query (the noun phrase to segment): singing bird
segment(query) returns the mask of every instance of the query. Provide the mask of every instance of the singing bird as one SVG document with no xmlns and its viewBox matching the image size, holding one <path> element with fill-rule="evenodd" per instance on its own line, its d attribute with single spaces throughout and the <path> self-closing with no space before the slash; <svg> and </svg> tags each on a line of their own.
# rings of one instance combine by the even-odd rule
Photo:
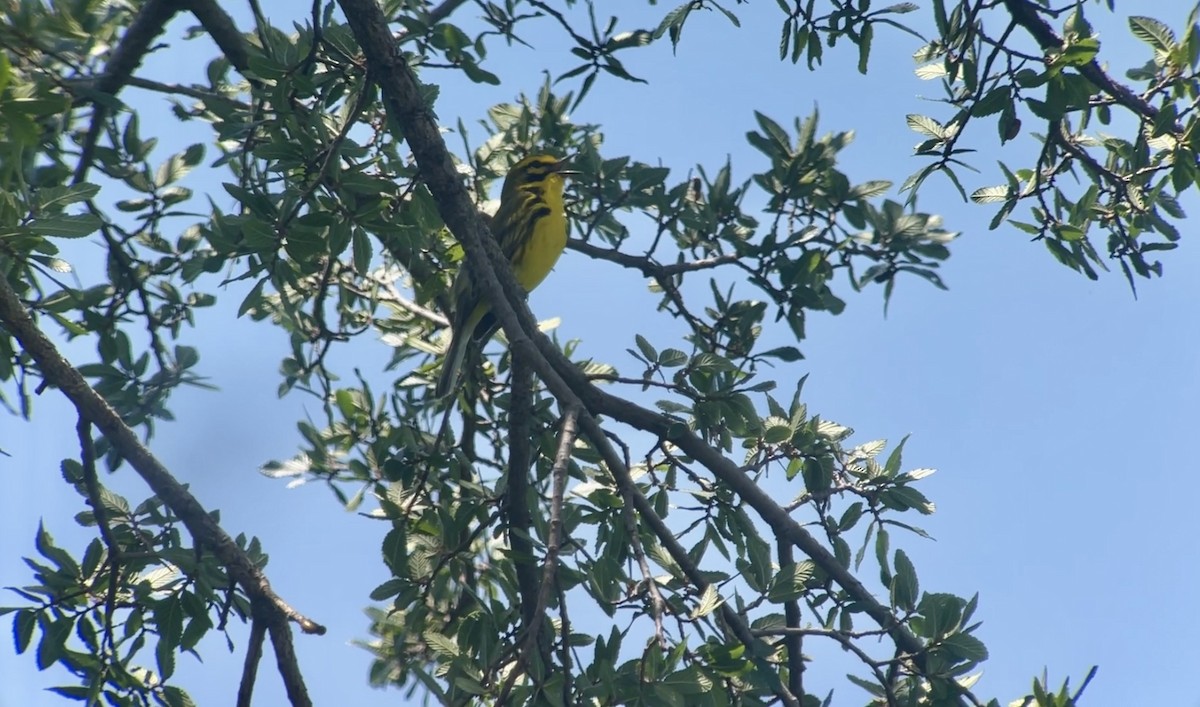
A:
<svg viewBox="0 0 1200 707">
<path fill-rule="evenodd" d="M 520 160 L 507 174 L 502 190 L 499 209 L 491 221 L 490 229 L 511 264 L 518 283 L 528 294 L 543 281 L 557 262 L 567 243 L 567 222 L 563 197 L 565 177 L 576 173 L 568 169 L 569 160 L 543 154 L 535 154 Z M 436 389 L 437 397 L 447 396 L 454 388 L 467 350 L 473 344 L 483 346 L 500 328 L 487 297 L 473 281 L 465 262 L 461 267 L 453 286 L 452 339 L 447 351 Z"/>
</svg>

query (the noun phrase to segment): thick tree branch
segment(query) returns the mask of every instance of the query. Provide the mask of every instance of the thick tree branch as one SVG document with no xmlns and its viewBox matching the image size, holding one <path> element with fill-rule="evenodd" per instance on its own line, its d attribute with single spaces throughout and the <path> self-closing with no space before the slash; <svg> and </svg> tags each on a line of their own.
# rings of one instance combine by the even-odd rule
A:
<svg viewBox="0 0 1200 707">
<path fill-rule="evenodd" d="M 80 416 L 100 430 L 119 454 L 128 462 L 154 492 L 183 522 L 199 546 L 209 548 L 253 603 L 262 607 L 262 617 L 271 633 L 282 672 L 295 705 L 311 705 L 293 652 L 281 653 L 281 647 L 290 649 L 291 641 L 287 621 L 295 621 L 305 633 L 324 634 L 324 627 L 298 613 L 273 591 L 266 577 L 250 558 L 220 526 L 199 502 L 138 439 L 136 434 L 63 356 L 36 325 L 7 281 L 0 279 L 0 322 L 37 364 L 45 380 L 63 392 L 76 408 Z"/>
<path fill-rule="evenodd" d="M 243 73 L 248 69 L 249 49 L 244 37 L 233 20 L 218 4 L 215 0 L 182 0 L 179 4 L 193 14 L 235 69 Z"/>
<path fill-rule="evenodd" d="M 170 0 L 148 0 L 142 7 L 113 52 L 95 86 L 96 92 L 116 96 L 148 52 L 154 39 L 164 30 L 166 25 L 180 8 Z M 91 121 L 82 146 L 80 158 L 74 175 L 74 180 L 77 184 L 85 179 L 94 158 L 95 150 L 109 110 L 102 104 L 93 102 Z"/>
<path fill-rule="evenodd" d="M 455 170 L 431 110 L 422 103 L 415 75 L 399 53 L 376 0 L 338 0 L 378 82 L 388 110 L 413 152 L 421 175 L 436 200 L 442 219 L 463 245 L 471 275 L 492 303 L 492 309 L 508 338 L 515 355 L 523 355 L 564 407 L 581 406 L 580 424 L 588 438 L 601 450 L 608 444 L 592 415 L 607 415 L 672 442 L 711 471 L 756 510 L 777 536 L 794 544 L 828 574 L 867 614 L 891 635 L 898 647 L 919 661 L 924 645 L 846 568 L 732 461 L 689 431 L 684 423 L 604 393 L 590 384 L 549 339 L 540 334 L 509 266 L 472 204 Z M 622 461 L 614 453 L 605 455 L 606 464 L 619 470 Z M 649 523 L 655 516 L 652 507 L 638 508 Z"/>
<path fill-rule="evenodd" d="M 699 594 L 704 594 L 711 585 L 691 556 L 678 540 L 675 534 L 658 514 L 653 505 L 635 485 L 629 470 L 624 461 L 616 452 L 594 416 L 590 414 L 580 414 L 580 423 L 585 435 L 598 452 L 615 480 L 622 498 L 636 509 L 642 522 L 647 525 Z M 743 616 L 736 612 L 728 602 L 722 601 L 717 612 L 733 635 L 746 647 L 749 655 L 754 655 L 753 647 L 756 640 Z M 793 694 L 777 680 L 772 689 L 784 704 L 794 707 L 800 704 L 797 696 Z M 774 671 L 768 675 L 774 677 Z"/>
<path fill-rule="evenodd" d="M 447 18 L 456 10 L 464 4 L 468 0 L 442 0 L 444 1 L 431 9 L 423 19 L 431 25 L 439 23 Z"/>
<path fill-rule="evenodd" d="M 266 634 L 266 627 L 261 621 L 253 620 L 251 624 L 251 630 L 247 645 L 246 655 L 243 664 L 243 670 L 237 693 L 237 707 L 252 707 L 253 690 L 256 679 L 258 666 L 261 660 Z"/>
<path fill-rule="evenodd" d="M 1003 0 L 1004 5 L 1016 23 L 1026 30 L 1034 39 L 1044 52 L 1057 52 L 1063 50 L 1063 40 L 1041 16 L 1038 6 L 1028 0 Z M 1159 113 L 1158 109 L 1133 92 L 1127 87 L 1113 80 L 1095 59 L 1077 68 L 1082 75 L 1106 93 L 1113 97 L 1115 101 L 1148 120 L 1153 120 Z M 1177 126 L 1176 130 L 1182 130 L 1182 126 Z"/>
<path fill-rule="evenodd" d="M 381 89 L 388 112 L 400 127 L 413 153 L 422 179 L 436 198 L 440 214 L 446 224 L 464 246 L 466 263 L 474 279 L 493 301 L 502 298 L 505 302 L 522 301 L 523 296 L 507 262 L 486 227 L 484 220 L 470 200 L 455 168 L 430 108 L 424 105 L 416 78 L 400 52 L 378 3 L 373 0 L 339 0 L 339 4 L 366 57 L 368 69 Z M 523 304 L 525 330 L 519 326 L 511 305 L 494 308 L 510 341 L 528 339 L 525 331 L 536 331 L 532 316 Z M 506 292 L 506 299 L 491 295 Z M 544 372 L 533 362 L 539 375 Z"/>
<path fill-rule="evenodd" d="M 802 653 L 803 639 L 802 635 L 788 635 L 784 639 L 788 669 L 789 688 L 793 693 L 802 697 L 804 693 L 803 682 L 803 675 L 805 667 Z M 800 628 L 802 618 L 798 599 L 790 599 L 784 603 L 785 617 L 786 626 L 791 629 Z M 777 548 L 780 568 L 795 564 L 793 545 L 785 540 L 780 539 L 777 543 Z"/>
<path fill-rule="evenodd" d="M 532 444 L 533 414 L 533 375 L 523 357 L 513 356 L 511 402 L 509 416 L 509 462 L 506 476 L 505 500 L 501 508 L 516 573 L 519 593 L 522 632 L 536 636 L 541 620 L 536 608 L 539 591 L 538 579 L 531 539 L 532 513 L 529 504 L 530 483 L 529 478 L 534 456 Z"/>
<path fill-rule="evenodd" d="M 115 95 L 121 90 L 150 50 L 151 44 L 164 30 L 166 25 L 181 8 L 170 0 L 148 0 L 141 8 L 112 54 L 96 84 L 96 90 L 106 94 Z"/>
<path fill-rule="evenodd" d="M 586 382 L 582 374 L 577 372 L 567 372 L 568 383 L 580 393 L 585 405 L 595 414 L 610 417 L 657 436 L 674 444 L 725 483 L 767 523 L 777 537 L 791 542 L 832 578 L 882 628 L 886 629 L 901 649 L 912 654 L 920 654 L 924 648 L 922 642 L 897 620 L 889 608 L 880 603 L 866 587 L 762 488 L 733 462 L 689 430 L 683 422 L 639 406 L 629 401 L 610 395 Z"/>
</svg>

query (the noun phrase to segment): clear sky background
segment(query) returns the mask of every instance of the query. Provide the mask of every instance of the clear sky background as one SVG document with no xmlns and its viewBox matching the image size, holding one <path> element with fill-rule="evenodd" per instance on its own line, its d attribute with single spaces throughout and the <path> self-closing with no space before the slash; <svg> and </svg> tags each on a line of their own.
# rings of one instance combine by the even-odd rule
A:
<svg viewBox="0 0 1200 707">
<path fill-rule="evenodd" d="M 879 287 L 855 296 L 843 281 L 835 287 L 849 301 L 845 314 L 811 316 L 803 360 L 778 371 L 782 391 L 806 373 L 809 410 L 857 429 L 855 443 L 910 434 L 904 466 L 938 468 L 920 487 L 939 506 L 936 515 L 918 520 L 937 540 L 893 536 L 915 561 L 923 590 L 980 595 L 980 637 L 992 652 L 977 694 L 1007 702 L 1028 690 L 1032 676 L 1048 668 L 1053 684 L 1101 666 L 1084 705 L 1200 705 L 1185 679 L 1200 661 L 1200 621 L 1190 609 L 1199 577 L 1192 515 L 1200 486 L 1190 446 L 1200 420 L 1200 331 L 1195 310 L 1200 297 L 1200 253 L 1187 226 L 1181 249 L 1167 255 L 1164 279 L 1139 282 L 1136 300 L 1118 271 L 1093 283 L 1055 263 L 1043 246 L 1010 228 L 986 231 L 995 206 L 965 205 L 949 185 L 935 178 L 922 192 L 920 209 L 945 215 L 946 227 L 962 233 L 943 272 L 949 293 L 914 278 L 900 281 L 886 319 Z M 319 409 L 300 395 L 276 399 L 278 362 L 288 351 L 282 333 L 232 317 L 246 290 L 232 285 L 183 339 L 201 350 L 201 370 L 221 391 L 182 390 L 170 401 L 178 422 L 160 425 L 151 447 L 209 508 L 219 508 L 226 530 L 259 536 L 271 557 L 267 572 L 281 596 L 331 629 L 325 637 L 296 637 L 301 664 L 316 704 L 394 705 L 406 702 L 398 690 L 373 691 L 365 685 L 370 656 L 349 642 L 366 637 L 368 592 L 387 577 L 378 552 L 384 526 L 342 510 L 320 484 L 289 490 L 256 472 L 263 461 L 291 457 L 300 441 L 294 421 Z M 897 184 L 923 164 L 910 153 L 920 138 L 905 127 L 905 113 L 937 113 L 938 85 L 917 80 L 909 58 L 920 42 L 899 32 L 879 30 L 868 77 L 857 74 L 854 47 L 840 44 L 816 72 L 778 61 L 779 10 L 772 2 L 733 7 L 743 21 L 738 30 L 714 12 L 690 19 L 675 56 L 666 42 L 622 57 L 647 86 L 603 78 L 573 119 L 603 126 L 605 156 L 628 155 L 684 173 L 699 162 L 712 173 L 730 157 L 738 181 L 766 164 L 742 139 L 758 109 L 786 125 L 820 107 L 822 132 L 854 129 L 858 136 L 839 166 L 856 182 L 887 177 Z M 40 518 L 60 544 L 80 554 L 89 537 L 72 520 L 85 507 L 58 475 L 59 459 L 76 453 L 73 411 L 50 392 L 37 399 L 33 423 L 0 416 L 0 484 L 0 586 L 28 584 L 27 556 Z M 597 266 L 569 251 L 552 277 L 530 298 L 535 315 L 562 317 L 559 337 L 582 339 L 581 352 L 633 372 L 637 367 L 624 352 L 637 332 L 648 332 L 661 348 L 674 343 L 638 277 L 596 279 Z M 476 123 L 489 105 L 538 91 L 545 66 L 557 73 L 574 64 L 561 41 L 547 41 L 535 50 L 493 44 L 492 70 L 504 79 L 502 87 L 472 85 L 449 72 L 426 72 L 422 79 L 443 84 L 436 110 L 444 124 Z M 179 659 L 178 681 L 203 705 L 233 703 L 246 636 L 238 627 L 232 656 L 215 640 L 202 645 L 203 665 L 188 656 Z M 65 682 L 60 669 L 37 673 L 32 655 L 15 656 L 10 643 L 0 649 L 0 707 L 58 704 L 43 688 Z M 179 43 L 189 18 L 170 26 L 171 48 L 151 56 L 141 71 L 149 78 L 184 83 L 198 79 L 215 50 L 206 38 Z M 161 157 L 209 137 L 205 124 L 178 124 L 157 98 L 128 89 L 121 98 L 143 110 L 143 133 L 159 135 Z M 994 162 L 1026 165 L 1031 143 L 1019 141 L 1000 151 L 993 127 L 981 120 L 974 163 L 983 174 L 961 173 L 968 191 L 1001 182 Z M 1130 37 L 1124 19 L 1087 4 L 1116 77 L 1149 59 L 1148 49 Z M 358 366 L 383 381 L 388 348 L 366 339 L 338 352 L 340 366 Z M 260 670 L 257 705 L 285 703 L 269 658 Z M 197 169 L 184 184 L 225 204 L 220 173 Z M 1170 0 L 1139 6 L 1175 28 L 1186 18 L 1189 3 Z M 98 274 L 98 246 L 84 243 L 70 253 L 85 282 Z M 279 27 L 306 16 L 300 5 L 278 1 L 264 5 Z M 107 481 L 136 502 L 147 494 L 127 468 Z M 636 8 L 625 27 L 651 26 L 670 7 Z M 843 687 L 835 704 L 863 704 L 864 693 Z M 76 364 L 95 357 L 87 345 L 65 347 Z M 242 28 L 251 27 L 245 7 L 229 3 Z M 764 346 L 786 343 L 786 327 L 779 327 Z M 844 663 L 817 663 L 813 672 L 844 670 Z M 1183 203 L 1190 214 L 1200 211 L 1194 196 Z M 547 38 L 559 32 L 543 19 Z M 0 606 L 20 601 L 8 592 Z"/>
</svg>

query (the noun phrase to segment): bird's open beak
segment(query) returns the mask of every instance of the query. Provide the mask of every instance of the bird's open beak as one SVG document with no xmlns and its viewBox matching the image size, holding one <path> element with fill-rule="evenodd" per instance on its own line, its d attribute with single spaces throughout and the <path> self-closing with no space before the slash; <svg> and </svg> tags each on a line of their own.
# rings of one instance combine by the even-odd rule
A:
<svg viewBox="0 0 1200 707">
<path fill-rule="evenodd" d="M 565 177 L 570 177 L 579 176 L 581 172 L 573 168 L 574 155 L 563 158 L 555 163 L 554 171 L 559 174 Z"/>
</svg>

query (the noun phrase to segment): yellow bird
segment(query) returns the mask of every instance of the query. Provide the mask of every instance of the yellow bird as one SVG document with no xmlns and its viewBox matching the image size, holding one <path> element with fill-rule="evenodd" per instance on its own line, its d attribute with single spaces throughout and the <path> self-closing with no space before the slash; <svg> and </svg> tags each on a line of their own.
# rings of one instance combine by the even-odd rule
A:
<svg viewBox="0 0 1200 707">
<path fill-rule="evenodd" d="M 502 189 L 499 209 L 491 221 L 490 229 L 512 266 L 517 281 L 527 293 L 537 287 L 554 267 L 567 243 L 567 222 L 563 198 L 565 177 L 576 173 L 567 169 L 570 161 L 539 153 L 522 159 L 509 171 Z M 491 304 L 472 280 L 467 265 L 463 262 L 452 289 L 453 302 L 452 335 L 436 389 L 438 398 L 448 395 L 456 384 L 465 355 L 472 342 L 482 346 L 495 334 L 500 325 L 491 311 Z"/>
</svg>

